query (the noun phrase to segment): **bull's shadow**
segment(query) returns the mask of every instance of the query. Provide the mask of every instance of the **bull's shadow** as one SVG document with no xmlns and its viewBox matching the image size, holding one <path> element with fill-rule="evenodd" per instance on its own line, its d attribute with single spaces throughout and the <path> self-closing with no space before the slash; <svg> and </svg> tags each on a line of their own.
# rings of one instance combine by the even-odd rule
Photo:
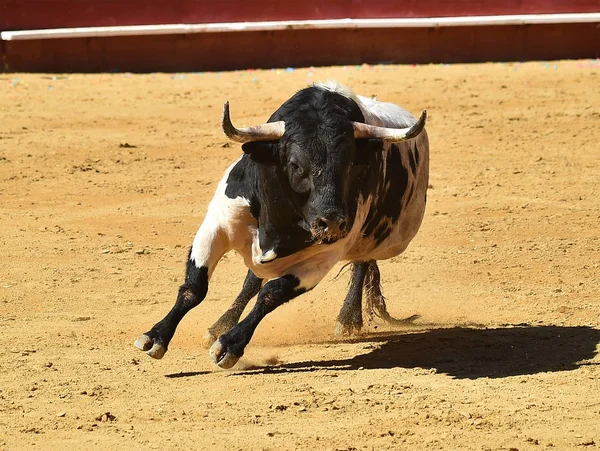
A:
<svg viewBox="0 0 600 451">
<path fill-rule="evenodd" d="M 421 368 L 432 369 L 456 378 L 474 379 L 483 377 L 496 378 L 576 369 L 582 365 L 600 364 L 586 361 L 594 358 L 598 352 L 597 346 L 600 341 L 600 330 L 589 327 L 531 326 L 522 326 L 490 329 L 453 328 L 432 330 L 427 332 L 368 337 L 359 341 L 374 342 L 374 349 L 364 354 L 349 359 L 337 360 L 309 361 L 285 364 L 273 367 L 253 367 L 241 374 L 265 374 L 285 372 L 302 372 L 320 370 L 332 370 L 336 371 L 366 369 Z"/>
</svg>

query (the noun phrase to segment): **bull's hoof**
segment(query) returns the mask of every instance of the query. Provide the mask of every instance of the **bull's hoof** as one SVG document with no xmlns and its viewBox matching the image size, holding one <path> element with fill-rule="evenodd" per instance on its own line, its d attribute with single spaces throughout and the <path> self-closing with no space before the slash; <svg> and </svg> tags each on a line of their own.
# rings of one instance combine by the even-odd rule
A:
<svg viewBox="0 0 600 451">
<path fill-rule="evenodd" d="M 157 359 L 162 359 L 167 350 L 166 347 L 157 341 L 153 340 L 152 338 L 145 334 L 143 334 L 134 342 L 134 346 L 139 349 L 146 352 L 150 357 Z"/>
<path fill-rule="evenodd" d="M 212 345 L 216 342 L 217 338 L 218 337 L 214 335 L 208 330 L 206 334 L 203 337 L 201 341 L 201 346 L 205 349 L 210 349 Z"/>
<path fill-rule="evenodd" d="M 134 346 L 140 350 L 144 351 L 148 351 L 153 345 L 153 340 L 147 335 L 143 334 L 135 340 L 134 345 Z"/>
<path fill-rule="evenodd" d="M 227 369 L 231 368 L 237 363 L 240 358 L 239 356 L 236 356 L 229 352 L 224 344 L 222 344 L 220 340 L 216 340 L 212 345 L 209 350 L 209 354 L 214 363 L 215 363 L 222 368 Z"/>
<path fill-rule="evenodd" d="M 357 336 L 361 335 L 362 329 L 362 325 L 348 324 L 344 324 L 338 321 L 334 330 L 334 335 L 339 338 Z"/>
</svg>

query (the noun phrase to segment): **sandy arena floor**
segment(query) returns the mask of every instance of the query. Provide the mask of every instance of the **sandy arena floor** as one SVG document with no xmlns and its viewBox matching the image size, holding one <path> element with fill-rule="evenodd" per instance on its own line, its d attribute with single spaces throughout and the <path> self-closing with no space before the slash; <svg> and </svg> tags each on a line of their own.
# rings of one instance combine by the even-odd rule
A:
<svg viewBox="0 0 600 451">
<path fill-rule="evenodd" d="M 0 416 L 0 449 L 329 449 L 484 450 L 595 449 L 600 447 L 600 177 L 600 63 L 590 60 L 477 65 L 375 66 L 190 74 L 122 74 L 74 75 L 4 74 L 0 76 Z M 430 112 L 431 182 L 428 207 L 422 229 L 405 254 L 380 264 L 389 308 L 394 316 L 422 315 L 412 327 L 392 331 L 372 323 L 371 333 L 357 340 L 335 341 L 331 332 L 348 283 L 348 272 L 336 279 L 336 268 L 315 290 L 278 309 L 262 323 L 238 366 L 227 372 L 216 367 L 199 344 L 206 329 L 229 305 L 242 283 L 246 271 L 238 255 L 227 254 L 216 271 L 206 301 L 184 319 L 164 359 L 156 362 L 134 348 L 131 343 L 170 309 L 182 280 L 187 250 L 224 169 L 241 154 L 239 145 L 227 143 L 220 130 L 221 104 L 229 98 L 234 122 L 242 126 L 265 120 L 276 107 L 309 82 L 335 78 L 363 94 L 398 103 L 417 115 L 425 107 Z"/>
</svg>

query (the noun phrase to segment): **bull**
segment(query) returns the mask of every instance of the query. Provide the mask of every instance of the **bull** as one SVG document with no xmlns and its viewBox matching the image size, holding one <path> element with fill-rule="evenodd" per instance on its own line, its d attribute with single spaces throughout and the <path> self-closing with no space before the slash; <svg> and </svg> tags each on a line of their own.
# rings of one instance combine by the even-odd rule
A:
<svg viewBox="0 0 600 451">
<path fill-rule="evenodd" d="M 262 319 L 279 306 L 315 287 L 337 262 L 346 261 L 353 265 L 349 290 L 337 319 L 336 334 L 357 334 L 363 326 L 362 293 L 366 293 L 369 308 L 388 322 L 397 321 L 388 314 L 381 291 L 378 261 L 398 256 L 406 249 L 420 227 L 425 210 L 429 171 L 429 141 L 425 130 L 426 110 L 418 120 L 399 106 L 354 94 L 351 90 L 334 82 L 310 86 L 296 93 L 273 113 L 266 124 L 238 129 L 231 122 L 228 101 L 223 107 L 222 128 L 228 138 L 242 144 L 243 155 L 226 170 L 193 241 L 187 261 L 185 282 L 180 286 L 175 304 L 165 317 L 135 341 L 135 346 L 155 358 L 162 359 L 181 319 L 205 298 L 211 276 L 221 257 L 230 250 L 238 251 L 248 269 L 243 288 L 233 304 L 207 332 L 204 342 L 213 361 L 222 368 L 231 368 L 238 361 Z M 258 294 L 255 305 L 243 321 L 238 320 L 248 302 Z"/>
</svg>

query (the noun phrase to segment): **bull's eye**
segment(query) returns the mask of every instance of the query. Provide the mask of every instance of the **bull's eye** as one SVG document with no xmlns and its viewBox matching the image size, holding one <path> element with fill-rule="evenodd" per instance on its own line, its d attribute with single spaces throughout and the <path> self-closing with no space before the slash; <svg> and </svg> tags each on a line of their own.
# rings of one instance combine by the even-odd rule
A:
<svg viewBox="0 0 600 451">
<path fill-rule="evenodd" d="M 298 193 L 307 193 L 310 189 L 310 182 L 307 171 L 295 161 L 288 161 L 287 168 L 287 172 L 291 188 Z"/>
<path fill-rule="evenodd" d="M 296 175 L 301 176 L 304 174 L 304 170 L 296 163 L 292 161 L 289 164 L 289 166 L 292 172 Z"/>
</svg>

